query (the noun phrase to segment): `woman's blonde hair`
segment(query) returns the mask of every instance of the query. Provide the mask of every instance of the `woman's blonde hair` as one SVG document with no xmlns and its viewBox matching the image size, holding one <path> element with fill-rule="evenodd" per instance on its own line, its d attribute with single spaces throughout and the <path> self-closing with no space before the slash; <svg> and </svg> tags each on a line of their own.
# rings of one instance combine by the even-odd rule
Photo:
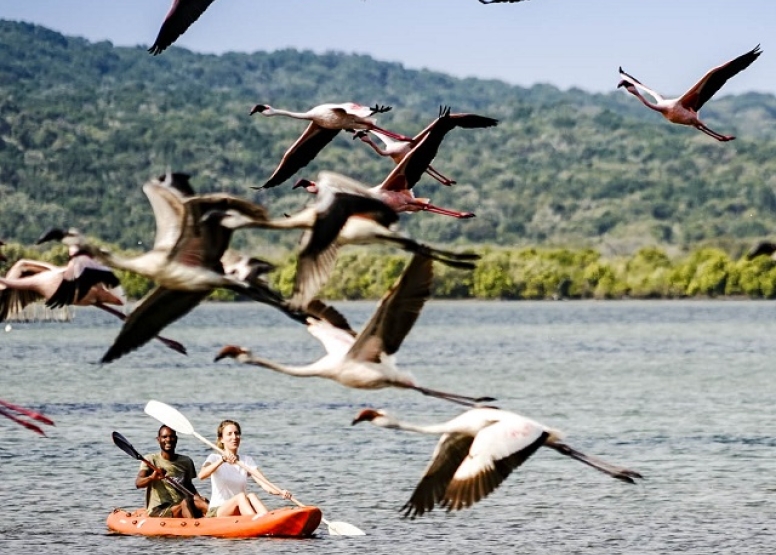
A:
<svg viewBox="0 0 776 555">
<path fill-rule="evenodd" d="M 241 435 L 241 428 L 239 423 L 233 420 L 227 419 L 221 422 L 218 427 L 217 432 L 217 440 L 216 444 L 219 449 L 223 449 L 224 447 L 222 440 L 222 435 L 224 428 L 229 425 L 233 425 L 237 428 L 237 432 Z"/>
</svg>

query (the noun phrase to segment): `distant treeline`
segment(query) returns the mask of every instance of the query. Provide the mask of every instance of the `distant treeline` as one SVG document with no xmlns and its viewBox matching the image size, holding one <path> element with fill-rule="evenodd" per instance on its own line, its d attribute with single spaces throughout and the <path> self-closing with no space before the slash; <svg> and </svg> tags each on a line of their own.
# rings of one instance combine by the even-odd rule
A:
<svg viewBox="0 0 776 555">
<path fill-rule="evenodd" d="M 721 249 L 707 247 L 699 248 L 677 257 L 669 257 L 662 249 L 649 247 L 628 256 L 608 258 L 591 249 L 578 250 L 534 248 L 510 249 L 495 248 L 471 249 L 483 255 L 473 272 L 452 269 L 440 264 L 435 264 L 434 297 L 448 299 L 504 299 L 517 300 L 566 299 L 671 299 L 693 297 L 745 296 L 752 298 L 776 298 L 776 262 L 764 256 L 752 260 L 734 259 Z M 321 293 L 321 298 L 332 300 L 379 299 L 402 272 L 408 256 L 378 249 L 354 248 L 341 251 L 335 273 Z M 68 256 L 63 246 L 44 251 L 11 244 L 3 248 L 10 263 L 22 257 L 45 260 L 57 264 L 64 264 Z M 269 285 L 290 296 L 296 269 L 296 254 L 290 253 L 281 259 L 271 260 L 278 267 L 269 277 Z M 152 284 L 143 278 L 124 272 L 117 272 L 128 296 L 136 300 L 149 291 Z M 235 300 L 231 292 L 217 291 L 212 300 Z"/>
<path fill-rule="evenodd" d="M 734 142 L 721 144 L 693 129 L 672 125 L 616 87 L 617 75 L 613 67 L 611 93 L 595 94 L 543 85 L 525 88 L 491 80 L 461 79 L 435 72 L 411 69 L 359 55 L 288 50 L 247 54 L 204 55 L 173 47 L 163 56 L 148 56 L 142 47 L 115 47 L 108 42 L 92 43 L 25 23 L 0 21 L 0 239 L 25 243 L 34 241 L 47 226 L 72 226 L 127 249 L 153 236 L 154 219 L 140 185 L 169 169 L 192 174 L 192 184 L 198 192 L 229 192 L 265 205 L 273 216 L 294 212 L 309 200 L 306 192 L 290 187 L 295 178 L 315 178 L 320 170 L 338 171 L 372 186 L 381 182 L 395 165 L 345 134 L 335 138 L 310 164 L 282 186 L 264 191 L 251 190 L 269 177 L 285 151 L 304 129 L 304 122 L 247 115 L 256 102 L 301 111 L 323 102 L 352 101 L 393 105 L 394 110 L 379 117 L 382 126 L 413 136 L 437 116 L 440 104 L 500 119 L 497 128 L 454 131 L 446 138 L 433 165 L 459 183 L 445 188 L 425 176 L 414 190 L 418 196 L 431 197 L 435 205 L 475 212 L 478 217 L 463 221 L 428 214 L 402 217 L 402 229 L 414 238 L 449 247 L 462 245 L 611 247 L 630 254 L 647 245 L 686 250 L 702 243 L 732 241 L 746 244 L 765 238 L 776 226 L 776 96 L 764 94 L 722 95 L 704 107 L 704 119 L 715 129 L 738 135 Z M 276 243 L 291 252 L 298 236 L 278 234 Z M 574 279 L 582 294 L 588 287 Z"/>
</svg>

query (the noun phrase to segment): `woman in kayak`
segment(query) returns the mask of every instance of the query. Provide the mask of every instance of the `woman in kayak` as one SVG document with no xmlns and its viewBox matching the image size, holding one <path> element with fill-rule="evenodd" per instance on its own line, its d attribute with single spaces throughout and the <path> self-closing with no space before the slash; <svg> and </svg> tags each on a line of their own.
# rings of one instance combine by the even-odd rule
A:
<svg viewBox="0 0 776 555">
<path fill-rule="evenodd" d="M 273 487 L 258 469 L 252 456 L 238 454 L 241 438 L 241 426 L 234 420 L 224 420 L 219 424 L 217 432 L 217 446 L 226 454 L 209 454 L 197 476 L 203 480 L 210 478 L 212 491 L 207 513 L 208 517 L 218 517 L 238 515 L 261 515 L 267 513 L 268 509 L 254 493 L 246 493 L 248 473 L 237 461 L 252 469 L 251 477 L 268 493 L 288 499 L 292 496 L 287 490 L 279 490 Z"/>
</svg>

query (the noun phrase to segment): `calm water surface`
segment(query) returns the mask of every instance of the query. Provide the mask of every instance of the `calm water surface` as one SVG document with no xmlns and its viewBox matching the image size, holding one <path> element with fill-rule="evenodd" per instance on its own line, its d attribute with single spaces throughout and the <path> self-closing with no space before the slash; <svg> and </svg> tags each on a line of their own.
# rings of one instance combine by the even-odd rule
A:
<svg viewBox="0 0 776 555">
<path fill-rule="evenodd" d="M 424 424 L 458 415 L 457 406 L 407 391 L 353 391 L 323 380 L 293 378 L 230 361 L 212 362 L 214 354 L 226 343 L 239 343 L 273 360 L 302 364 L 322 356 L 322 347 L 299 325 L 258 305 L 204 305 L 165 331 L 190 349 L 186 358 L 152 343 L 108 366 L 95 364 L 119 330 L 115 320 L 92 309 L 80 309 L 72 324 L 19 324 L 0 336 L 2 364 L 1 398 L 41 408 L 58 422 L 45 439 L 0 420 L 0 550 L 4 553 L 185 554 L 326 553 L 772 553 L 776 548 L 776 386 L 772 376 L 776 351 L 776 305 L 770 302 L 687 302 L 429 303 L 399 353 L 398 363 L 429 387 L 468 394 L 496 396 L 500 407 L 514 410 L 564 431 L 571 446 L 642 472 L 647 479 L 637 486 L 626 485 L 550 450 L 541 450 L 490 496 L 471 509 L 453 514 L 435 511 L 415 521 L 402 520 L 397 510 L 409 497 L 433 451 L 437 438 L 348 423 L 361 407 L 372 406 Z M 133 487 L 138 463 L 113 445 L 109 434 L 119 430 L 142 452 L 156 451 L 157 422 L 142 412 L 151 397 L 178 407 L 201 434 L 213 438 L 219 420 L 233 417 L 243 424 L 243 452 L 255 455 L 267 476 L 303 501 L 321 507 L 327 519 L 351 522 L 369 533 L 363 537 L 329 537 L 324 527 L 310 540 L 157 539 L 110 535 L 103 522 L 113 507 L 139 507 L 144 495 Z M 374 303 L 337 304 L 358 327 L 372 312 Z M 195 439 L 181 435 L 179 450 L 201 464 L 209 450 Z M 197 484 L 208 495 L 208 482 Z"/>
</svg>

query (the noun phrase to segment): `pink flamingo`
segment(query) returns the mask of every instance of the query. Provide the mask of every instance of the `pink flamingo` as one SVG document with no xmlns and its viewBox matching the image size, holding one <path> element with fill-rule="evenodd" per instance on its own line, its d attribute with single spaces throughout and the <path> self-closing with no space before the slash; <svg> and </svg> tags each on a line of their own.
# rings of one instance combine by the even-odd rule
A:
<svg viewBox="0 0 776 555">
<path fill-rule="evenodd" d="M 658 93 L 647 87 L 619 67 L 619 72 L 622 79 L 618 85 L 637 97 L 645 106 L 660 113 L 672 123 L 692 126 L 719 141 L 723 142 L 733 140 L 734 136 L 724 135 L 712 130 L 699 120 L 698 112 L 702 107 L 729 79 L 749 66 L 760 56 L 761 52 L 759 45 L 750 51 L 730 61 L 710 70 L 691 88 L 680 97 L 671 99 L 665 99 Z M 637 89 L 642 89 L 656 100 L 654 104 L 643 97 Z"/>
<path fill-rule="evenodd" d="M 286 151 L 280 163 L 268 180 L 261 188 L 270 188 L 282 183 L 307 164 L 342 130 L 376 130 L 398 140 L 411 140 L 411 138 L 378 127 L 371 116 L 390 111 L 391 107 L 384 106 L 366 107 L 350 102 L 338 104 L 321 104 L 305 112 L 295 112 L 277 109 L 265 104 L 258 104 L 250 110 L 251 115 L 258 113 L 266 117 L 282 116 L 311 121 L 304 132 Z"/>
<path fill-rule="evenodd" d="M 5 277 L 0 278 L 0 321 L 6 319 L 8 315 L 23 310 L 28 304 L 43 300 L 48 308 L 57 308 L 70 305 L 77 306 L 93 306 L 126 321 L 127 315 L 109 305 L 120 306 L 125 304 L 124 295 L 118 279 L 110 269 L 96 262 L 91 256 L 79 251 L 73 244 L 69 248 L 70 256 L 67 266 L 61 267 L 40 261 L 23 259 L 16 262 L 7 273 Z M 46 233 L 38 240 L 38 244 L 53 240 L 61 240 L 67 235 L 63 230 L 53 229 Z M 186 348 L 177 341 L 162 337 L 157 337 L 165 346 L 186 355 Z"/>
<path fill-rule="evenodd" d="M 385 135 L 378 131 L 359 131 L 354 136 L 367 144 L 381 156 L 390 157 L 397 165 L 412 151 L 414 147 L 432 131 L 435 127 L 439 128 L 439 118 L 438 118 L 409 141 L 399 141 Z M 448 109 L 448 117 L 455 121 L 455 125 L 445 130 L 445 133 L 455 127 L 468 128 L 478 128 L 496 126 L 499 120 L 474 114 L 460 113 L 450 114 Z M 451 185 L 457 183 L 439 172 L 429 164 L 425 170 L 426 173 L 444 185 Z M 371 132 L 383 142 L 385 148 L 381 148 L 368 137 Z M 440 110 L 440 119 L 443 114 Z"/>
<path fill-rule="evenodd" d="M 428 467 L 408 502 L 404 506 L 405 516 L 415 517 L 433 509 L 436 504 L 451 510 L 458 510 L 471 506 L 494 491 L 510 474 L 543 446 L 588 465 L 614 478 L 634 485 L 636 478 L 643 478 L 640 473 L 608 463 L 580 452 L 562 442 L 560 432 L 516 413 L 492 407 L 474 407 L 444 423 L 422 426 L 399 421 L 381 410 L 363 409 L 352 422 L 353 425 L 366 421 L 380 427 L 398 429 L 441 436 Z"/>
<path fill-rule="evenodd" d="M 439 117 L 417 136 L 411 149 L 399 162 L 381 184 L 371 188 L 370 192 L 397 212 L 411 212 L 426 211 L 462 219 L 470 218 L 476 215 L 471 212 L 462 212 L 433 205 L 428 198 L 415 197 L 412 188 L 417 183 L 436 155 L 440 145 L 446 134 L 456 127 L 470 128 L 494 126 L 498 120 L 474 114 L 451 114 L 449 108 L 441 108 Z M 303 178 L 294 187 L 305 187 L 308 192 L 317 193 L 319 188 L 317 183 Z"/>
<path fill-rule="evenodd" d="M 433 278 L 432 259 L 420 254 L 415 254 L 400 277 L 382 298 L 375 312 L 359 334 L 355 334 L 342 316 L 334 311 L 336 320 L 308 318 L 307 328 L 309 333 L 318 339 L 328 353 L 313 363 L 301 366 L 286 365 L 255 356 L 246 348 L 235 345 L 228 345 L 222 348 L 216 356 L 215 361 L 229 357 L 239 362 L 263 367 L 282 373 L 299 377 L 317 377 L 333 380 L 348 388 L 367 389 L 379 389 L 390 387 L 415 390 L 423 394 L 470 406 L 480 402 L 493 401 L 490 397 L 476 398 L 429 389 L 419 385 L 413 376 L 397 367 L 394 356 L 417 320 L 426 301 L 430 297 Z M 320 318 L 328 318 L 326 311 L 319 309 L 320 303 L 312 308 Z"/>
</svg>

